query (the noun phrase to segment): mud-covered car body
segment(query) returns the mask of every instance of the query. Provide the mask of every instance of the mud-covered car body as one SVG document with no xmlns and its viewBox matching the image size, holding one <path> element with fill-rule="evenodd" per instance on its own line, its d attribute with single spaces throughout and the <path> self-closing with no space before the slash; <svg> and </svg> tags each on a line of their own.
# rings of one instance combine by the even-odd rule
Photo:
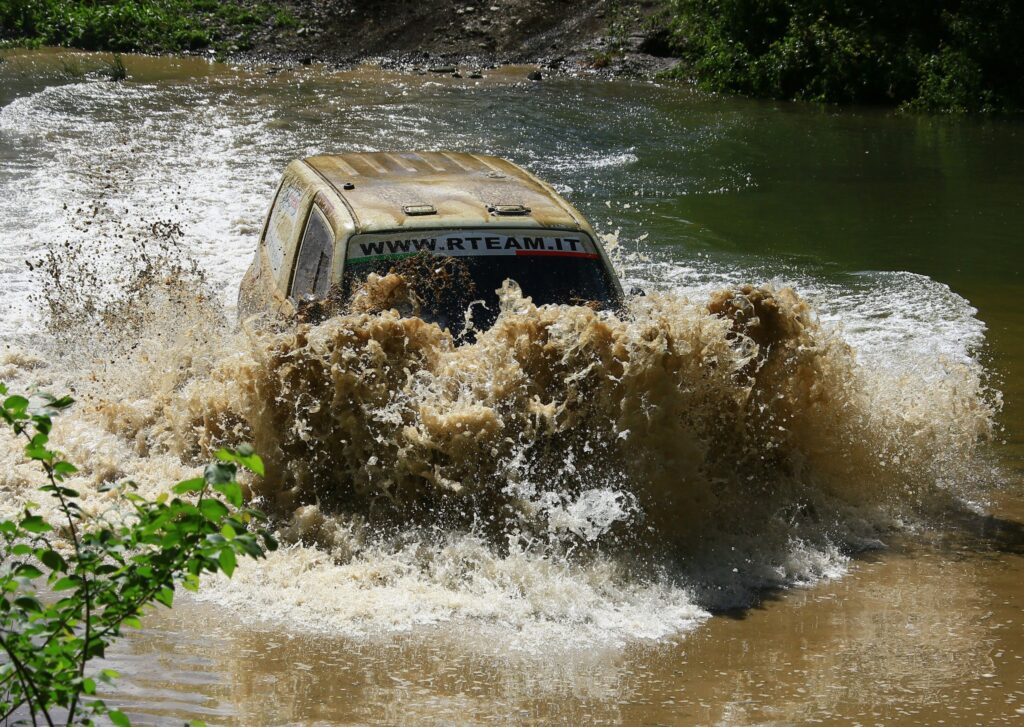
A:
<svg viewBox="0 0 1024 727">
<path fill-rule="evenodd" d="M 239 299 L 240 318 L 267 311 L 289 316 L 304 302 L 332 294 L 350 295 L 372 273 L 385 274 L 406 258 L 430 256 L 459 260 L 474 298 L 493 311 L 496 306 L 496 291 L 506 279 L 514 280 L 535 303 L 585 303 L 614 307 L 622 298 L 621 288 L 594 230 L 579 212 L 546 183 L 504 159 L 476 154 L 441 152 L 325 154 L 291 162 L 285 170 L 266 221 L 254 259 L 241 284 Z"/>
</svg>

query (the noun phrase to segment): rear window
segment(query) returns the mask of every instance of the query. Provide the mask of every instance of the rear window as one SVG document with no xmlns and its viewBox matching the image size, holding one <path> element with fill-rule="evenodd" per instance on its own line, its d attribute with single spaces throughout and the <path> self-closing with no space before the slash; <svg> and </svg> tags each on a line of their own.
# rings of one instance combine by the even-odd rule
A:
<svg viewBox="0 0 1024 727">
<path fill-rule="evenodd" d="M 514 280 L 536 304 L 568 304 L 601 307 L 614 306 L 618 301 L 616 289 L 592 239 L 585 233 L 559 230 L 501 229 L 495 230 L 447 230 L 368 234 L 354 236 L 348 244 L 343 282 L 344 295 L 349 296 L 364 282 L 370 273 L 385 274 L 393 272 L 417 278 L 417 295 L 423 302 L 425 316 L 452 330 L 460 327 L 466 306 L 473 301 L 483 301 L 483 306 L 474 306 L 474 324 L 481 328 L 489 326 L 497 316 L 497 291 L 506 279 Z M 457 267 L 459 285 L 449 285 L 453 266 Z M 430 277 L 434 269 L 442 279 L 432 287 Z M 431 260 L 439 264 L 431 269 Z"/>
</svg>

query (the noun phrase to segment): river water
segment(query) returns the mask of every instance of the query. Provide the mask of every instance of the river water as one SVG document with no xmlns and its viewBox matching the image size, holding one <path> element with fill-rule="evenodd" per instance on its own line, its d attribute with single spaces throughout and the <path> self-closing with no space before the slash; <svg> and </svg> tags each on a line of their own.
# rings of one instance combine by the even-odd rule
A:
<svg viewBox="0 0 1024 727">
<path fill-rule="evenodd" d="M 171 724 L 198 717 L 212 724 L 624 724 L 628 725 L 993 724 L 1024 721 L 1024 441 L 1021 243 L 1024 226 L 1024 127 L 1008 121 L 917 117 L 707 97 L 678 86 L 577 79 L 526 80 L 524 68 L 489 72 L 479 81 L 361 70 L 234 68 L 194 59 L 127 57 L 128 81 L 116 84 L 94 76 L 104 57 L 46 50 L 9 52 L 0 67 L 0 379 L 75 392 L 80 402 L 53 437 L 83 469 L 78 485 L 92 510 L 105 506 L 98 484 L 131 476 L 149 493 L 194 473 L 214 445 L 253 438 L 277 473 L 252 487 L 275 516 L 286 549 L 154 614 L 108 658 L 124 674 L 108 697 L 140 723 Z M 436 329 L 383 314 L 331 321 L 299 337 L 238 332 L 232 306 L 278 175 L 288 160 L 319 152 L 411 149 L 474 150 L 508 157 L 552 182 L 605 233 L 626 288 L 644 288 L 620 322 L 583 309 L 539 310 L 510 293 L 496 333 L 454 350 Z M 742 347 L 707 301 L 746 283 L 768 289 L 744 293 L 767 328 L 746 331 L 761 353 Z M 4 512 L 13 512 L 37 484 L 12 443 L 0 453 Z M 383 525 L 374 508 L 384 494 L 423 506 Z M 342 390 L 358 414 L 346 419 L 321 403 Z"/>
</svg>

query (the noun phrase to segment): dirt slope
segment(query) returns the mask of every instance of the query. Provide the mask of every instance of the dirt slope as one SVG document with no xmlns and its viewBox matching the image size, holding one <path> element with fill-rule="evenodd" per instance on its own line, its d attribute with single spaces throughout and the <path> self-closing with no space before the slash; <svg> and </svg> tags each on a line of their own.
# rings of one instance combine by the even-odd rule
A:
<svg viewBox="0 0 1024 727">
<path fill-rule="evenodd" d="M 651 20 L 661 4 L 656 0 L 497 0 L 444 2 L 437 0 L 291 0 L 285 3 L 299 22 L 295 28 L 277 28 L 255 37 L 255 55 L 345 63 L 375 57 L 390 63 L 431 65 L 465 63 L 484 65 L 491 63 L 534 62 L 554 67 L 597 67 L 620 71 L 652 69 L 670 62 L 656 57 L 660 45 Z"/>
</svg>

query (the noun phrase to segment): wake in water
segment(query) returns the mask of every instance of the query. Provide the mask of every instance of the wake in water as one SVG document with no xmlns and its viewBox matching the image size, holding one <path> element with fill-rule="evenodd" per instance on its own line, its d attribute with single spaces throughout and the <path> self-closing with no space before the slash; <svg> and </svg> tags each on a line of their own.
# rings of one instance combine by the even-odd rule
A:
<svg viewBox="0 0 1024 727">
<path fill-rule="evenodd" d="M 277 332 L 249 324 L 233 330 L 195 269 L 167 262 L 181 252 L 170 242 L 160 249 L 169 260 L 136 259 L 130 296 L 103 301 L 62 293 L 46 298 L 55 332 L 62 348 L 54 366 L 25 350 L 7 349 L 3 374 L 56 387 L 75 385 L 81 402 L 54 436 L 83 471 L 76 485 L 96 513 L 106 506 L 99 484 L 130 476 L 155 493 L 196 469 L 216 447 L 250 440 L 268 463 L 267 477 L 250 483 L 250 496 L 270 513 L 290 547 L 210 588 L 204 596 L 261 614 L 345 632 L 399 628 L 457 618 L 506 627 L 548 642 L 554 633 L 575 641 L 662 637 L 690 626 L 710 609 L 748 605 L 756 589 L 802 582 L 837 573 L 850 551 L 870 546 L 884 527 L 968 492 L 979 471 L 979 445 L 990 435 L 996 403 L 976 366 L 948 363 L 945 377 L 925 379 L 865 367 L 839 335 L 820 326 L 813 311 L 793 290 L 743 286 L 721 290 L 700 301 L 665 293 L 632 298 L 620 315 L 572 306 L 536 306 L 511 283 L 501 291 L 501 312 L 494 326 L 460 347 L 438 326 L 391 311 L 351 313 Z M 28 498 L 34 481 L 12 442 L 4 442 L 1 464 L 6 491 Z M 78 288 L 64 276 L 61 290 Z"/>
</svg>

